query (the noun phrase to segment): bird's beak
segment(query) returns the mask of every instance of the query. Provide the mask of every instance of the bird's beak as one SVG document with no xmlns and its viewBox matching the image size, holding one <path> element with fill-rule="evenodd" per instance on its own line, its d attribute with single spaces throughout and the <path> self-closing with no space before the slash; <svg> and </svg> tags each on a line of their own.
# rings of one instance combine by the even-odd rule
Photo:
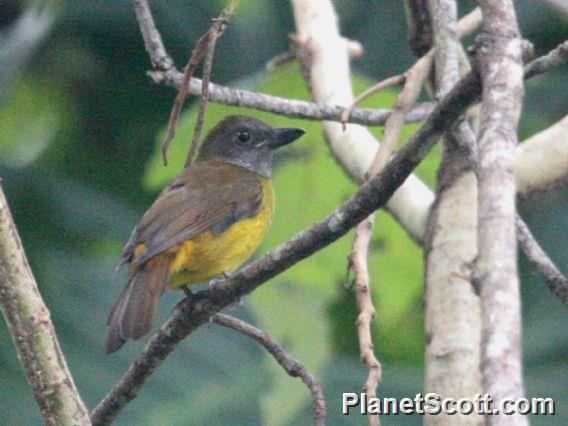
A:
<svg viewBox="0 0 568 426">
<path fill-rule="evenodd" d="M 296 140 L 306 133 L 304 130 L 297 128 L 283 128 L 281 129 L 276 129 L 271 139 L 268 141 L 267 146 L 271 149 L 276 149 L 280 147 L 288 144 Z"/>
</svg>

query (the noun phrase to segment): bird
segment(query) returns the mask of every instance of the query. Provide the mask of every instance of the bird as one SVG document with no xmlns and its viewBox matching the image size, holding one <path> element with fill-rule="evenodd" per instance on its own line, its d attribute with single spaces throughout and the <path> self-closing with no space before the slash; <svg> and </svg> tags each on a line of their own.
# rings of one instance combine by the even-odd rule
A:
<svg viewBox="0 0 568 426">
<path fill-rule="evenodd" d="M 117 269 L 128 267 L 129 275 L 128 283 L 113 306 L 107 321 L 109 327 L 105 350 L 108 355 L 117 351 L 129 340 L 139 339 L 151 330 L 159 299 L 167 289 L 182 290 L 234 272 L 253 255 L 268 233 L 274 213 L 274 192 L 272 180 L 274 150 L 300 138 L 306 132 L 297 128 L 274 128 L 255 118 L 239 115 L 227 116 L 215 126 L 204 139 L 195 163 L 185 168 L 167 184 L 134 229 L 122 252 Z"/>
</svg>

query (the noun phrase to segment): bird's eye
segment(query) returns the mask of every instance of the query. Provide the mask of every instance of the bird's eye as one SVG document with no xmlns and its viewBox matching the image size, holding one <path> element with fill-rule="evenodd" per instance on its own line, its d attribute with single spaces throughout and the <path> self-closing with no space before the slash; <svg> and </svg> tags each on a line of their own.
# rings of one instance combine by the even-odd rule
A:
<svg viewBox="0 0 568 426">
<path fill-rule="evenodd" d="M 249 142 L 251 137 L 249 132 L 245 130 L 241 130 L 238 134 L 238 139 L 241 143 L 245 143 Z"/>
</svg>

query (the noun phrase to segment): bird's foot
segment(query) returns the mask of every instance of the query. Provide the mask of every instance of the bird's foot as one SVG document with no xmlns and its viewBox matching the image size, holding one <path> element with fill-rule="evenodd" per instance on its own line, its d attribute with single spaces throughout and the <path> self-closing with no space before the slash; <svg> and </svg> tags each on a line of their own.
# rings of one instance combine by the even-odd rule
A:
<svg viewBox="0 0 568 426">
<path fill-rule="evenodd" d="M 208 283 L 208 287 L 211 292 L 214 292 L 218 290 L 223 282 L 231 278 L 232 276 L 231 272 L 226 271 L 221 274 L 221 276 L 214 278 Z"/>
<path fill-rule="evenodd" d="M 231 279 L 233 275 L 230 271 L 225 271 L 218 277 L 214 278 L 208 283 L 208 287 L 210 292 L 215 292 L 219 290 L 224 282 Z M 242 304 L 242 298 L 238 298 L 237 300 L 230 304 L 227 308 L 229 310 L 234 310 L 238 306 Z"/>
</svg>

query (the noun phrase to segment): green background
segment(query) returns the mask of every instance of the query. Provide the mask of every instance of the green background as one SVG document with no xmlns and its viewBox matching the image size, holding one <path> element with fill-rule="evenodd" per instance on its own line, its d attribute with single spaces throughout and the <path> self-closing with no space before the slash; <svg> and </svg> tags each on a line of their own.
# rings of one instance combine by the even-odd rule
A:
<svg viewBox="0 0 568 426">
<path fill-rule="evenodd" d="M 125 282 L 125 276 L 110 277 L 129 232 L 167 180 L 180 170 L 193 130 L 196 108 L 193 99 L 188 103 L 170 153 L 170 166 L 162 167 L 159 148 L 175 92 L 150 83 L 144 72 L 150 67 L 129 1 L 62 1 L 33 18 L 33 29 L 46 28 L 31 45 L 15 36 L 19 18 L 33 3 L 0 0 L 0 175 L 28 255 L 79 389 L 90 409 L 101 399 L 145 344 L 135 341 L 110 358 L 103 353 L 106 315 Z M 257 344 L 215 325 L 206 325 L 181 344 L 116 421 L 120 424 L 309 424 L 311 418 L 309 393 L 299 380 L 288 377 Z M 351 243 L 351 234 L 264 285 L 232 312 L 269 332 L 321 380 L 328 400 L 330 424 L 365 424 L 362 416 L 340 416 L 341 392 L 360 392 L 367 370 L 360 363 L 354 325 L 356 313 L 353 293 L 345 288 L 346 259 Z M 375 349 L 384 366 L 381 396 L 410 397 L 421 391 L 423 372 L 422 252 L 388 214 L 379 212 L 370 263 L 378 318 L 374 325 Z M 263 254 L 323 217 L 356 190 L 335 162 L 323 140 L 321 124 L 209 104 L 205 132 L 222 117 L 233 112 L 254 115 L 276 126 L 299 126 L 309 133 L 279 156 L 275 178 L 277 209 L 273 230 L 259 252 Z M 293 32 L 293 19 L 287 1 L 244 1 L 218 45 L 212 77 L 216 82 L 291 98 L 310 99 L 296 64 L 289 64 L 269 73 L 262 68 L 271 57 L 287 49 L 287 35 Z M 556 398 L 557 416 L 532 418 L 533 424 L 564 424 L 568 418 L 568 315 L 565 307 L 553 297 L 521 256 L 524 321 L 524 355 L 528 395 Z M 377 80 L 404 70 L 415 60 L 406 45 L 404 16 L 401 2 L 337 1 L 343 34 L 364 43 L 365 56 L 354 63 L 354 86 L 357 94 Z M 179 67 L 224 2 L 151 1 L 154 15 L 168 49 Z M 40 424 L 39 413 L 16 357 L 6 326 L 0 325 L 0 425 Z M 521 211 L 539 241 L 563 270 L 567 270 L 568 195 L 558 189 L 520 204 Z M 568 110 L 567 66 L 529 81 L 520 133 L 523 139 L 560 119 Z M 533 1 L 518 1 L 517 7 L 524 36 L 534 42 L 539 55 L 568 37 L 568 18 Z M 434 188 L 439 153 L 437 148 L 419 168 L 418 175 Z M 163 298 L 157 323 L 163 322 L 181 295 L 170 293 Z M 367 101 L 367 107 L 391 107 L 396 93 L 388 91 Z M 383 423 L 420 423 L 421 417 L 388 417 Z M 417 127 L 406 126 L 404 139 Z M 461 2 L 465 14 L 472 2 Z M 371 129 L 379 138 L 382 128 Z"/>
</svg>

